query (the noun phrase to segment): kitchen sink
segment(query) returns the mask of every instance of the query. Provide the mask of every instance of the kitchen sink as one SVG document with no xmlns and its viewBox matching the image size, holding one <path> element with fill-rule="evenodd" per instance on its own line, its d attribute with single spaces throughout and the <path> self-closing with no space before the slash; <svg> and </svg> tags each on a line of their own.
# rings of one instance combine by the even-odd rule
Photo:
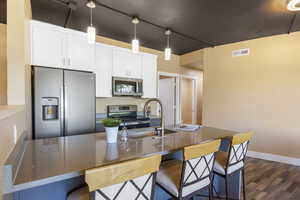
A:
<svg viewBox="0 0 300 200">
<path fill-rule="evenodd" d="M 131 138 L 137 138 L 150 137 L 155 136 L 154 128 L 140 128 L 138 129 L 129 129 L 128 132 L 128 137 Z M 172 130 L 166 129 L 165 129 L 165 135 L 174 133 L 177 132 Z"/>
</svg>

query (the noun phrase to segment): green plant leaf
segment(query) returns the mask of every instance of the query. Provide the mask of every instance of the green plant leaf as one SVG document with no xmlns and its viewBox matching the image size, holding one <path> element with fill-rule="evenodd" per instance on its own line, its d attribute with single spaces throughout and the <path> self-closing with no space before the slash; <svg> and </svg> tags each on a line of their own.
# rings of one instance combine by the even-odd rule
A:
<svg viewBox="0 0 300 200">
<path fill-rule="evenodd" d="M 110 118 L 105 118 L 107 119 L 103 119 L 102 122 L 105 128 L 106 127 L 118 127 L 121 123 L 122 121 L 120 119 Z"/>
</svg>

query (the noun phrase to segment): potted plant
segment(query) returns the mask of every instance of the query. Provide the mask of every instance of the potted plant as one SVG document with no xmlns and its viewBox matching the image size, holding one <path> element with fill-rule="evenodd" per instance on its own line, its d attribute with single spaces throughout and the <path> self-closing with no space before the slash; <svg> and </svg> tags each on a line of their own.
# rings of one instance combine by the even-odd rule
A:
<svg viewBox="0 0 300 200">
<path fill-rule="evenodd" d="M 122 121 L 118 119 L 108 118 L 102 121 L 105 128 L 107 140 L 107 143 L 116 143 L 117 141 L 118 129 L 121 122 Z"/>
</svg>

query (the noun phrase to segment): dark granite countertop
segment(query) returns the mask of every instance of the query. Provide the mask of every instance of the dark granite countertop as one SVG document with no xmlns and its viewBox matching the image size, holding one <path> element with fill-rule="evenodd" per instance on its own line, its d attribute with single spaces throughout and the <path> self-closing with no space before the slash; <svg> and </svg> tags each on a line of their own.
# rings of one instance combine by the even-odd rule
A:
<svg viewBox="0 0 300 200">
<path fill-rule="evenodd" d="M 95 133 L 83 135 L 63 137 L 47 139 L 42 139 L 31 141 L 26 141 L 25 150 L 21 160 L 11 187 L 9 190 L 11 192 L 25 189 L 65 179 L 82 175 L 85 170 L 110 164 L 151 155 L 154 154 L 167 154 L 176 151 L 181 150 L 183 147 L 203 142 L 207 140 L 229 137 L 237 134 L 237 132 L 207 127 L 202 127 L 193 132 L 178 131 L 178 132 L 166 135 L 163 139 L 154 139 L 151 137 L 131 138 L 126 142 L 119 142 L 116 144 L 107 144 L 106 141 L 105 133 Z"/>
</svg>

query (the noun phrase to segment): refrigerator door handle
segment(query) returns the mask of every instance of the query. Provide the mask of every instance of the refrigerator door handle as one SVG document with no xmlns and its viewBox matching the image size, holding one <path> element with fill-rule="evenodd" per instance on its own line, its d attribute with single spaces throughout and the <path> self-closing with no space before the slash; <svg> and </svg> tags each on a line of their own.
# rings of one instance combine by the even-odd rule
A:
<svg viewBox="0 0 300 200">
<path fill-rule="evenodd" d="M 68 102 L 68 88 L 66 85 L 64 88 L 64 95 L 65 93 L 64 100 L 64 136 L 67 136 L 68 134 L 68 105 L 69 107 Z"/>
<path fill-rule="evenodd" d="M 63 86 L 61 86 L 60 91 L 60 105 L 59 103 L 60 107 L 60 122 L 61 136 L 64 136 L 64 104 L 63 106 L 64 102 L 63 104 L 64 100 L 64 90 Z"/>
</svg>

